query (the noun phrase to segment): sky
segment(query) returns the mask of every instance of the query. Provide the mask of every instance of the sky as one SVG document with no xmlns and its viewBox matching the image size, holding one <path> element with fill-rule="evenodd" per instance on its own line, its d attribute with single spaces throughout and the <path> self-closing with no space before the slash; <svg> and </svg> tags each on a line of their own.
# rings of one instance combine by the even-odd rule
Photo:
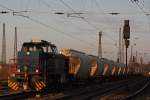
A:
<svg viewBox="0 0 150 100">
<path fill-rule="evenodd" d="M 102 49 L 103 57 L 113 60 L 116 60 L 118 55 L 119 27 L 123 28 L 124 20 L 130 20 L 131 36 L 130 42 L 130 46 L 128 50 L 130 57 L 130 48 L 133 44 L 133 50 L 134 56 L 136 51 L 138 51 L 138 55 L 143 57 L 145 63 L 150 62 L 150 45 L 149 47 L 150 39 L 149 41 L 150 33 L 150 16 L 145 16 L 150 14 L 150 0 L 140 0 L 136 3 L 129 0 L 0 0 L 0 11 L 7 11 L 10 13 L 4 14 L 0 14 L 0 40 L 2 40 L 2 23 L 6 24 L 7 61 L 13 57 L 14 28 L 16 25 L 18 32 L 18 50 L 20 50 L 22 43 L 29 41 L 32 39 L 41 39 L 49 41 L 56 45 L 58 49 L 65 48 L 70 48 L 81 51 L 85 52 L 89 54 L 97 55 L 98 49 L 98 33 L 102 30 Z M 117 15 L 112 15 L 109 13 L 121 13 Z M 12 12 L 17 12 L 14 16 Z M 55 14 L 59 12 L 64 14 Z M 0 41 L 0 48 L 2 44 Z M 1 47 L 0 51 L 1 52 Z"/>
</svg>

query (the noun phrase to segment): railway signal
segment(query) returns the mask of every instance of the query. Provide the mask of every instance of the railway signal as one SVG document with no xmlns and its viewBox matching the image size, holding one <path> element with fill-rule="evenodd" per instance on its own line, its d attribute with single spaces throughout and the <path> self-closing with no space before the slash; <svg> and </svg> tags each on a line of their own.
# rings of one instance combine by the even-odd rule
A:
<svg viewBox="0 0 150 100">
<path fill-rule="evenodd" d="M 130 33 L 130 29 L 129 20 L 124 20 L 123 33 L 123 37 L 125 41 L 126 55 L 126 79 L 127 77 L 127 71 L 128 67 L 127 62 L 127 49 L 129 46 Z M 128 87 L 128 86 L 127 85 L 127 87 Z"/>
</svg>

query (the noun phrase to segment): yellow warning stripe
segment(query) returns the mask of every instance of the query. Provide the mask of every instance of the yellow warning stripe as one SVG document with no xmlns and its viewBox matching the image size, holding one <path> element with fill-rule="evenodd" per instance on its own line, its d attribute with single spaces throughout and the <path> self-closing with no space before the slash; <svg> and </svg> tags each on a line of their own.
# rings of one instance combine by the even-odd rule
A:
<svg viewBox="0 0 150 100">
<path fill-rule="evenodd" d="M 42 89 L 46 86 L 44 82 L 42 81 L 34 81 L 34 85 L 36 90 L 38 91 Z"/>
<path fill-rule="evenodd" d="M 14 87 L 12 87 L 13 90 L 17 90 L 19 88 L 16 84 Z"/>
<path fill-rule="evenodd" d="M 12 89 L 15 90 L 17 86 L 16 82 L 14 86 L 12 86 Z"/>
<path fill-rule="evenodd" d="M 11 80 L 8 80 L 8 87 L 9 87 L 14 90 L 17 90 L 19 88 L 17 83 Z"/>
<path fill-rule="evenodd" d="M 8 85 L 10 88 L 13 83 L 12 80 L 9 84 L 8 82 Z"/>
<path fill-rule="evenodd" d="M 9 83 L 13 82 L 9 80 L 8 83 Z"/>
<path fill-rule="evenodd" d="M 43 88 L 43 85 L 38 81 L 39 86 L 42 88 Z"/>
<path fill-rule="evenodd" d="M 36 86 L 38 89 L 39 90 L 41 90 L 41 88 L 37 82 L 35 82 Z"/>
<path fill-rule="evenodd" d="M 17 83 L 13 82 L 14 83 L 9 86 L 12 87 Z"/>
<path fill-rule="evenodd" d="M 43 86 L 45 87 L 46 86 L 44 82 L 42 81 L 40 81 Z"/>
<path fill-rule="evenodd" d="M 39 88 L 39 86 L 37 82 L 35 82 L 37 88 Z"/>
<path fill-rule="evenodd" d="M 16 90 L 18 90 L 19 89 L 18 85 L 15 89 Z"/>
<path fill-rule="evenodd" d="M 40 91 L 43 87 L 43 86 L 38 80 L 39 87 L 40 85 Z"/>
</svg>

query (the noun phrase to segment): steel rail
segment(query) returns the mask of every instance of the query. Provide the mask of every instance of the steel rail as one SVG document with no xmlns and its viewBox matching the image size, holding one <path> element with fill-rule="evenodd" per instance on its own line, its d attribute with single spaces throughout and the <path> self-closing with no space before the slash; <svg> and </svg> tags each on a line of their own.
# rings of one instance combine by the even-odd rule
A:
<svg viewBox="0 0 150 100">
<path fill-rule="evenodd" d="M 144 80 L 141 80 L 140 82 L 139 81 L 137 82 L 137 81 L 133 82 L 132 81 L 128 82 L 128 86 L 123 89 L 123 88 L 118 88 L 118 90 L 115 90 L 115 91 L 111 91 L 103 95 L 99 95 L 100 96 L 94 97 L 94 99 L 98 100 L 97 99 L 107 98 L 109 100 L 109 99 L 113 99 L 113 100 L 122 100 L 123 99 L 123 97 L 125 97 L 125 95 L 124 96 L 118 97 L 118 95 L 114 95 L 114 94 L 119 93 L 120 94 L 121 91 L 124 91 L 125 88 L 125 91 L 129 91 L 131 88 L 136 87 L 138 86 L 139 87 L 140 84 L 140 87 L 141 87 L 141 84 L 143 88 L 143 85 L 146 83 L 147 83 L 147 80 L 144 79 Z M 142 84 L 144 82 L 144 84 Z M 135 91 L 136 91 L 136 90 Z M 120 92 L 119 92 L 120 91 Z M 93 98 L 92 99 L 93 99 Z"/>
<path fill-rule="evenodd" d="M 122 98 L 121 100 L 128 100 L 136 96 L 140 93 L 150 85 L 150 81 L 148 81 L 144 86 L 133 93 Z"/>
<path fill-rule="evenodd" d="M 89 100 L 95 97 L 104 95 L 109 93 L 110 92 L 116 91 L 117 89 L 126 88 L 128 87 L 126 87 L 126 81 L 127 81 L 130 81 L 128 80 L 127 80 L 123 82 L 116 83 L 116 84 L 101 86 L 102 87 L 97 87 L 95 90 L 95 88 L 88 90 L 84 89 L 86 90 L 81 92 L 80 91 L 76 93 L 64 96 L 64 97 L 56 99 L 59 100 Z M 127 83 L 130 84 L 131 87 L 131 83 Z M 135 83 L 134 81 L 133 83 Z"/>
<path fill-rule="evenodd" d="M 120 84 L 120 85 L 109 88 L 106 89 L 101 91 L 97 91 L 89 95 L 87 95 L 84 97 L 79 100 L 90 100 L 95 97 L 99 95 L 102 95 L 109 92 L 113 91 L 117 89 L 124 88 L 126 88 L 126 84 Z"/>
<path fill-rule="evenodd" d="M 56 99 L 57 100 L 75 100 L 72 98 L 77 98 L 79 100 L 87 100 L 94 97 L 95 96 L 100 95 L 101 93 L 101 95 L 108 92 L 116 89 L 121 87 L 125 87 L 125 82 L 123 81 L 124 82 L 119 82 L 121 83 L 107 85 L 103 87 L 97 87 L 94 91 L 93 89 L 89 90 L 82 91 L 74 94 L 64 96 L 64 97 Z M 114 85 L 116 86 L 113 86 Z"/>
<path fill-rule="evenodd" d="M 34 91 L 21 91 L 19 92 L 13 93 L 0 95 L 0 99 L 5 100 L 15 100 L 16 98 L 16 100 L 20 99 L 27 98 L 35 96 L 36 92 Z"/>
</svg>

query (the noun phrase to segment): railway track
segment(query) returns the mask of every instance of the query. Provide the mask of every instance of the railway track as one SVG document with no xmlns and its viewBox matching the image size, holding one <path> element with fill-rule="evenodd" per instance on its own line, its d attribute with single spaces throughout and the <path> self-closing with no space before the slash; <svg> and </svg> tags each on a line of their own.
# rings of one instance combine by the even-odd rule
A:
<svg viewBox="0 0 150 100">
<path fill-rule="evenodd" d="M 122 82 L 115 82 L 114 84 L 100 85 L 95 87 L 91 87 L 87 88 L 89 87 L 76 91 L 72 91 L 74 92 L 68 95 L 66 95 L 60 98 L 56 99 L 57 100 L 88 100 L 100 94 L 103 94 L 118 88 L 126 86 L 124 85 L 125 81 L 120 81 Z"/>
<path fill-rule="evenodd" d="M 9 93 L 0 95 L 0 99 L 5 100 L 16 100 L 14 99 L 19 100 L 27 98 L 32 97 L 36 95 L 36 92 L 34 91 L 20 91 L 13 93 Z"/>
<path fill-rule="evenodd" d="M 0 79 L 0 94 L 7 93 L 9 90 L 8 86 L 7 79 Z"/>
<path fill-rule="evenodd" d="M 45 95 L 41 95 L 40 100 L 81 100 L 79 99 L 83 100 L 81 98 L 81 96 L 86 100 L 87 96 L 86 98 L 84 97 L 83 96 L 87 95 L 86 94 L 90 95 L 89 94 L 95 93 L 95 90 L 99 91 L 99 89 L 104 90 L 103 92 L 105 92 L 110 91 L 110 87 L 113 91 L 114 88 L 121 87 L 119 85 L 115 87 L 113 87 L 115 83 L 116 85 L 116 83 L 118 84 L 122 84 L 126 81 L 124 80 L 120 80 L 122 81 L 113 82 L 109 82 L 108 84 L 108 82 L 101 84 L 95 84 L 94 86 L 94 84 L 87 86 L 83 87 L 83 86 L 79 88 L 74 89 L 76 88 L 74 88 L 69 90 L 68 89 L 66 90 L 60 91 L 62 92 L 49 93 Z M 34 100 L 38 99 L 34 97 L 32 98 L 28 98 L 28 100 Z M 107 89 L 106 91 L 106 88 L 109 88 L 109 90 Z M 111 88 L 112 86 L 113 88 Z"/>
<path fill-rule="evenodd" d="M 132 100 L 131 98 L 135 97 L 136 96 L 144 90 L 150 83 L 147 79 L 143 79 L 142 81 L 142 79 L 138 79 L 138 81 L 134 80 L 136 81 L 132 81 L 128 82 L 128 87 L 123 89 L 124 88 L 118 88 L 120 89 L 110 92 L 109 92 L 103 95 L 99 95 L 99 96 L 93 98 L 92 100 Z"/>
<path fill-rule="evenodd" d="M 53 100 L 98 100 L 101 98 L 95 99 L 95 98 L 111 94 L 115 92 L 116 91 L 121 90 L 121 91 L 125 89 L 127 81 L 129 82 L 127 83 L 131 85 L 129 86 L 133 88 L 135 83 L 136 82 L 140 82 L 136 80 L 138 80 L 141 78 L 136 78 L 138 79 L 121 80 L 121 81 L 106 83 L 100 84 L 89 86 L 84 87 L 71 90 L 71 89 L 66 91 L 62 91 L 58 93 L 49 93 L 45 94 L 40 97 L 40 100 L 46 100 L 44 99 Z M 4 100 L 25 99 L 32 100 L 36 100 L 35 95 L 36 97 L 37 92 L 33 91 L 22 91 L 14 93 L 9 93 L 4 95 L 0 95 L 0 99 Z M 138 93 L 142 92 L 142 90 L 146 88 L 150 83 L 149 81 L 146 85 L 139 90 L 133 93 L 134 94 L 126 95 L 122 96 L 121 99 L 117 99 L 117 100 L 126 100 L 132 98 L 134 96 L 138 95 Z M 110 100 L 111 99 L 104 99 L 106 100 Z M 49 96 L 48 98 L 48 95 L 51 95 L 51 97 Z M 133 85 L 130 83 L 134 83 Z M 116 99 L 112 99 L 112 100 L 116 100 Z M 143 82 L 143 80 L 140 81 Z M 51 98 L 52 97 L 54 98 Z"/>
<path fill-rule="evenodd" d="M 67 96 L 65 96 L 61 98 L 57 99 L 58 100 L 98 100 L 101 98 L 100 97 L 105 96 L 103 95 L 108 96 L 109 94 L 113 94 L 115 92 L 120 90 L 123 91 L 127 88 L 127 83 L 129 87 L 134 87 L 134 85 L 139 84 L 143 82 L 143 80 L 141 81 L 142 82 L 136 81 L 140 79 L 140 78 L 136 80 L 129 80 L 120 82 L 110 85 L 108 85 L 95 88 L 97 89 L 93 88 L 91 91 L 90 89 L 88 90 L 85 89 L 85 91 L 79 92 L 77 92 L 73 94 L 71 94 Z M 99 97 L 99 98 L 95 99 L 94 99 L 95 97 Z M 111 100 L 109 99 L 104 99 L 107 100 Z M 115 100 L 117 99 L 112 99 Z"/>
<path fill-rule="evenodd" d="M 122 100 L 130 100 L 134 97 L 141 93 L 142 92 L 150 85 L 150 81 L 146 82 L 148 83 L 144 83 L 146 84 L 141 88 L 131 94 L 126 96 L 121 99 Z"/>
</svg>

